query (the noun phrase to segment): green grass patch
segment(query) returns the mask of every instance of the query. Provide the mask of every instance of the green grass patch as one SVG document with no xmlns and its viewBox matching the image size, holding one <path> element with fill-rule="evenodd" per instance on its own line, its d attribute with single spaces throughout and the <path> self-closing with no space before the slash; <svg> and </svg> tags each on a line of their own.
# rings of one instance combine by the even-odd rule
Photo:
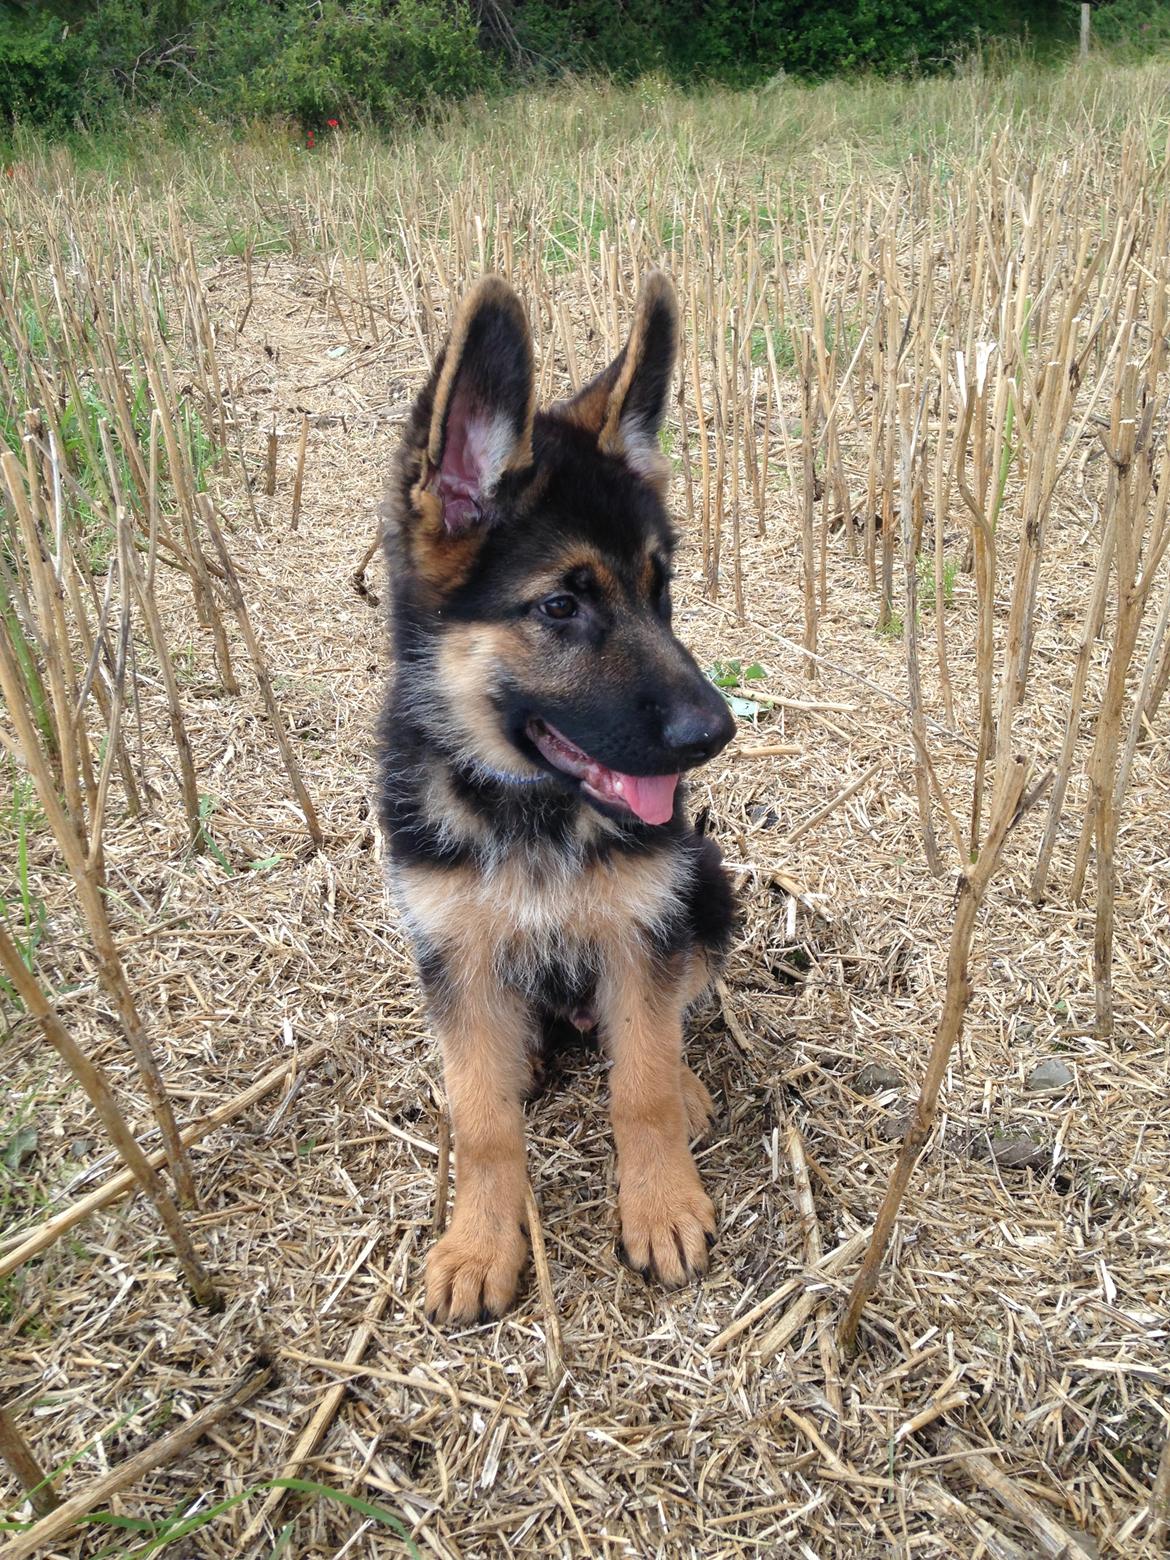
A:
<svg viewBox="0 0 1170 1560">
<path fill-rule="evenodd" d="M 378 1524 L 398 1540 L 400 1553 L 421 1560 L 420 1553 L 401 1517 L 383 1506 L 325 1484 L 298 1478 L 276 1478 L 255 1484 L 224 1499 L 205 1506 L 185 1504 L 161 1518 L 137 1517 L 105 1510 L 93 1511 L 81 1519 L 81 1526 L 115 1531 L 120 1538 L 97 1551 L 92 1560 L 146 1560 L 209 1528 L 219 1518 L 244 1502 L 278 1488 L 317 1500 L 335 1502 L 360 1517 Z M 55 1479 L 72 1466 L 96 1443 L 96 1437 L 54 1469 L 49 1477 Z M 295 1530 L 295 1521 L 282 1527 L 274 1554 L 284 1552 Z M 0 1531 L 15 1534 L 26 1531 L 30 1524 L 0 1518 Z M 102 1438 L 107 1438 L 133 1418 L 133 1410 L 102 1431 Z"/>
<path fill-rule="evenodd" d="M 936 605 L 935 570 L 934 557 L 925 553 L 918 553 L 916 560 L 916 566 L 919 600 L 924 610 L 933 611 Z M 955 586 L 960 567 L 957 559 L 944 557 L 942 572 L 942 599 L 944 610 L 953 604 Z"/>
</svg>

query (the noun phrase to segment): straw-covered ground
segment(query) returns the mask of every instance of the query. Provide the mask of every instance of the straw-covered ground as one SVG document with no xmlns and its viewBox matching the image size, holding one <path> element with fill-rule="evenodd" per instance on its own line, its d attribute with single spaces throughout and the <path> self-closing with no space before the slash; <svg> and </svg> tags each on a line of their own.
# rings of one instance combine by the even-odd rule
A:
<svg viewBox="0 0 1170 1560">
<path fill-rule="evenodd" d="M 717 1100 L 720 1123 L 696 1152 L 721 1225 L 709 1277 L 678 1294 L 650 1288 L 618 1264 L 604 1059 L 588 1050 L 569 1057 L 528 1113 L 531 1170 L 551 1282 L 551 1314 L 530 1267 L 518 1304 L 501 1322 L 450 1334 L 423 1318 L 420 1274 L 437 1215 L 441 1071 L 400 928 L 384 900 L 370 803 L 371 732 L 386 664 L 382 562 L 354 589 L 399 423 L 425 370 L 415 294 L 388 298 L 375 333 L 337 302 L 320 252 L 264 252 L 263 240 L 201 249 L 199 265 L 259 517 L 225 479 L 219 498 L 277 693 L 327 840 L 311 851 L 258 702 L 217 688 L 185 589 L 162 586 L 177 656 L 213 847 L 192 856 L 165 756 L 165 708 L 145 681 L 141 747 L 160 778 L 150 814 L 106 826 L 107 873 L 122 951 L 182 1125 L 226 1104 L 271 1068 L 292 1063 L 279 1085 L 192 1150 L 201 1206 L 191 1225 L 227 1302 L 221 1315 L 191 1307 L 149 1204 L 115 1201 L 2 1281 L 3 1389 L 41 1462 L 73 1490 L 225 1392 L 259 1351 L 276 1362 L 277 1381 L 188 1452 L 115 1498 L 113 1514 L 153 1521 L 253 1492 L 172 1546 L 174 1556 L 272 1555 L 323 1556 L 401 1553 L 390 1527 L 331 1496 L 291 1495 L 260 1529 L 253 1519 L 331 1385 L 347 1390 L 300 1476 L 397 1513 L 420 1552 L 444 1556 L 1025 1556 L 1043 1552 L 1042 1518 L 1071 1529 L 1082 1553 L 1152 1555 L 1150 1504 L 1170 1411 L 1166 1295 L 1170 1272 L 1166 715 L 1137 752 L 1119 840 L 1113 1038 L 1093 1038 L 1092 909 L 1063 893 L 1081 810 L 1061 833 L 1052 896 L 1038 907 L 1028 894 L 1043 808 L 1014 834 L 977 931 L 970 1019 L 853 1359 L 841 1356 L 834 1331 L 860 1248 L 816 1274 L 817 1261 L 871 1226 L 938 1020 L 955 888 L 955 856 L 937 879 L 923 862 L 901 638 L 878 632 L 863 559 L 830 541 L 816 680 L 804 676 L 798 492 L 777 480 L 766 498 L 767 536 L 744 539 L 744 623 L 726 583 L 717 602 L 704 592 L 697 537 L 687 535 L 680 559 L 676 625 L 705 665 L 737 659 L 767 672 L 749 687 L 775 699 L 691 788 L 738 879 L 744 920 L 721 990 L 691 1021 L 687 1057 Z M 0 1252 L 118 1169 L 83 1102 L 25 1021 L 0 1042 L 7 1097 L 0 1111 Z M 70 885 L 34 830 L 32 873 L 46 909 L 37 967 L 68 1025 L 135 1100 L 137 1085 L 73 918 Z M 1047 688 L 1067 689 L 1104 475 L 1092 461 L 1055 507 L 1035 651 Z M 974 585 L 959 568 L 946 606 L 959 735 L 932 728 L 932 759 L 962 812 L 973 728 Z M 548 287 L 588 374 L 612 346 L 593 329 L 586 276 L 551 269 Z M 1065 709 L 1057 697 L 1030 700 L 1020 716 L 1036 753 L 1058 753 Z M 106 1527 L 60 1541 L 54 1555 L 130 1554 L 143 1535 Z M 547 393 L 568 383 L 556 325 L 546 320 Z M 309 417 L 299 524 L 289 526 L 302 414 Z M 453 243 L 447 214 L 420 230 L 418 254 Z M 274 495 L 264 493 L 268 429 L 279 433 Z M 1033 1506 L 1010 1511 L 994 1487 L 1001 1473 Z M 967 531 L 956 513 L 947 554 L 961 561 Z M 926 669 L 928 710 L 942 719 L 932 668 Z M 794 755 L 750 757 L 766 744 L 792 744 Z M 629 318 L 624 283 L 614 328 Z"/>
</svg>

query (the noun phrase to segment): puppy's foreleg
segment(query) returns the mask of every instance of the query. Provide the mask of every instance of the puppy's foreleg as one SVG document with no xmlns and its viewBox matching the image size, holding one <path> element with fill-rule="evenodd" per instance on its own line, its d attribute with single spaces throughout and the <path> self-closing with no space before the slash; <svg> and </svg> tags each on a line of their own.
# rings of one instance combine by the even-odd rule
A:
<svg viewBox="0 0 1170 1560">
<path fill-rule="evenodd" d="M 525 1212 L 527 1182 L 521 1101 L 529 1079 L 527 1013 L 519 1000 L 485 982 L 472 982 L 435 1015 L 443 1050 L 444 1072 L 452 1123 L 456 1188 L 451 1226 L 431 1251 L 427 1262 L 426 1299 L 428 1314 L 435 1320 L 459 1324 L 500 1315 L 513 1300 L 527 1251 Z"/>
<path fill-rule="evenodd" d="M 674 1287 L 705 1271 L 715 1232 L 714 1209 L 704 1190 L 688 1146 L 690 1105 L 682 1056 L 682 1015 L 689 993 L 679 977 L 664 985 L 648 956 L 631 949 L 602 978 L 600 990 L 604 1029 L 611 1058 L 611 1113 L 616 1146 L 622 1242 L 629 1265 Z"/>
</svg>

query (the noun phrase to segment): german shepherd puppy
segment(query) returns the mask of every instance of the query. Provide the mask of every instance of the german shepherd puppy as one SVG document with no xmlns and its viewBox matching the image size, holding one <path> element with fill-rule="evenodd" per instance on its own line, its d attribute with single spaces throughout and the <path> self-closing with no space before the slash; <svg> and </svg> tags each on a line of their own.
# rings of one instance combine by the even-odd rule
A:
<svg viewBox="0 0 1170 1560">
<path fill-rule="evenodd" d="M 657 443 L 677 348 L 677 313 L 671 284 L 655 272 L 643 284 L 629 341 L 611 365 L 572 399 L 537 413 L 530 328 L 518 298 L 500 279 L 484 278 L 464 300 L 447 343 L 412 411 L 384 507 L 395 667 L 379 731 L 378 806 L 391 877 L 442 1047 L 456 1158 L 456 1195 L 450 1227 L 428 1256 L 425 1303 L 432 1319 L 460 1324 L 500 1314 L 513 1299 L 527 1250 L 524 1102 L 545 1023 L 560 1018 L 599 1032 L 609 1058 L 623 1256 L 634 1269 L 675 1286 L 705 1271 L 716 1220 L 687 1145 L 712 1112 L 706 1089 L 682 1062 L 683 1013 L 707 985 L 733 926 L 732 893 L 716 847 L 687 821 L 678 777 L 718 753 L 734 734 L 729 707 L 671 631 L 671 560 L 675 538 L 663 503 L 667 466 Z"/>
</svg>

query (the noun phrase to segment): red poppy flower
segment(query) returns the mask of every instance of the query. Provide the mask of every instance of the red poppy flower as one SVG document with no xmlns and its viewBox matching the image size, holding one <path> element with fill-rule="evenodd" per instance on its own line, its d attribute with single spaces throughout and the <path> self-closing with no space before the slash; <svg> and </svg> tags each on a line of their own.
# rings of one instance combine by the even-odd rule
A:
<svg viewBox="0 0 1170 1560">
<path fill-rule="evenodd" d="M 335 118 L 331 118 L 327 121 L 327 125 L 331 128 L 335 129 L 339 127 L 339 121 Z"/>
<path fill-rule="evenodd" d="M 313 149 L 315 146 L 315 138 L 313 130 L 311 128 L 307 133 L 307 139 L 306 144 L 308 149 Z"/>
</svg>

